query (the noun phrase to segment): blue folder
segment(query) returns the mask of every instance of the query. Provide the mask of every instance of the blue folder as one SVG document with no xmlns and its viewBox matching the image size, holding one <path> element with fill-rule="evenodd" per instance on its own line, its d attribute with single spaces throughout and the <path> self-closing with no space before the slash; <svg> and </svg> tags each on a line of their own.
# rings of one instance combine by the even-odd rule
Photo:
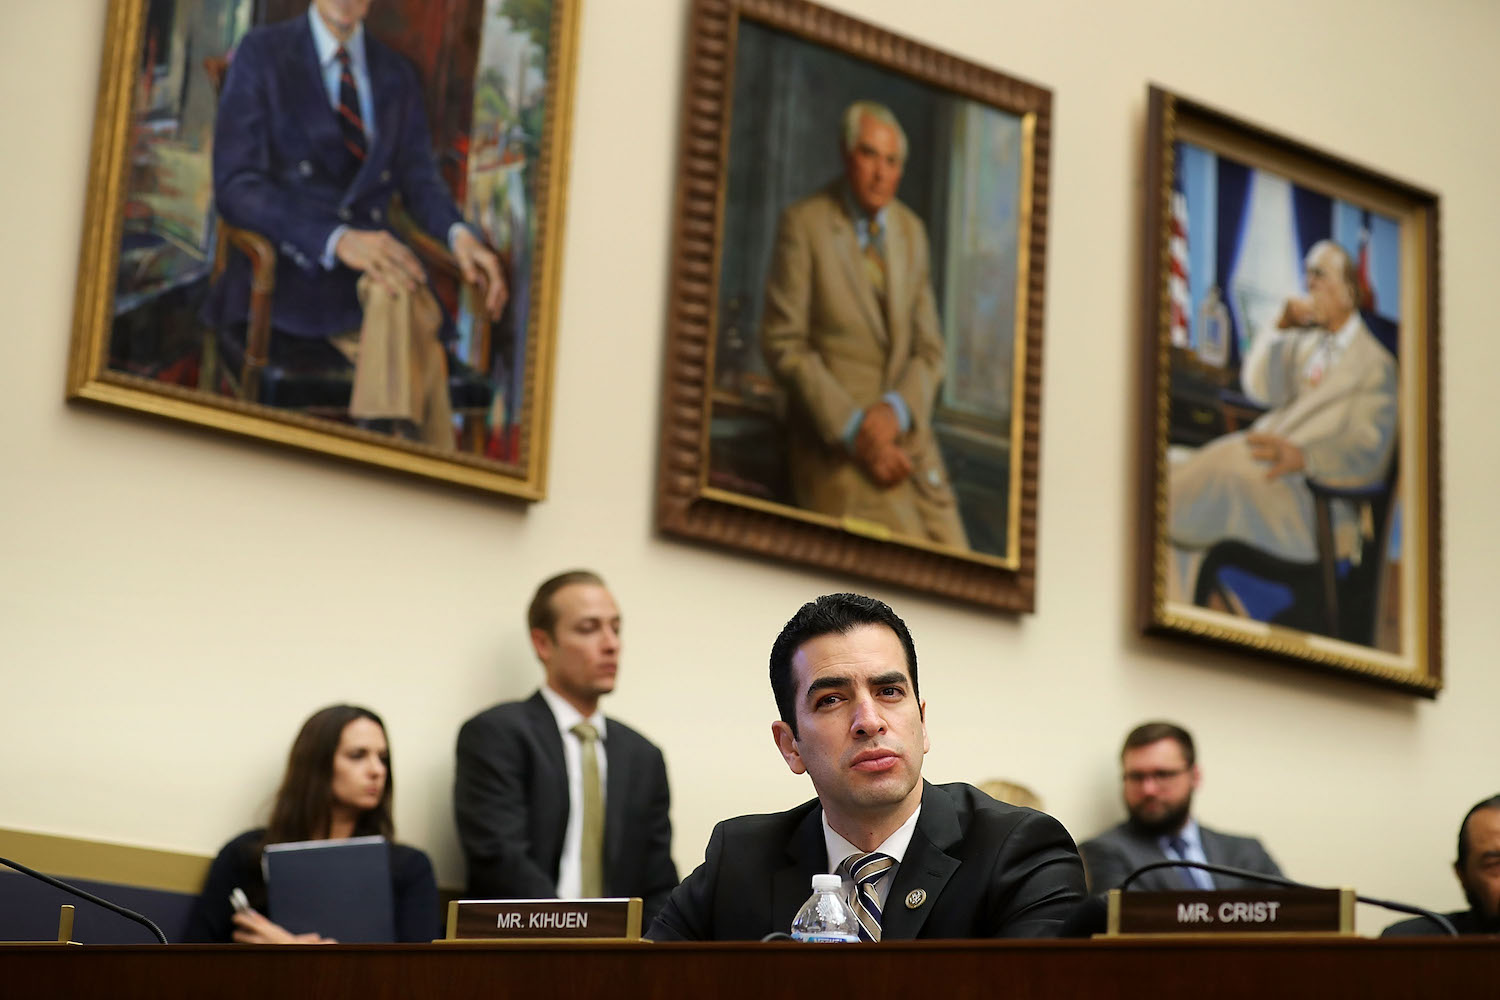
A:
<svg viewBox="0 0 1500 1000">
<path fill-rule="evenodd" d="M 390 943 L 395 941 L 394 905 L 388 845 L 384 837 L 372 836 L 343 839 L 273 844 L 265 847 L 264 862 L 268 893 L 268 918 L 293 933 L 314 932 L 342 943 Z"/>
</svg>

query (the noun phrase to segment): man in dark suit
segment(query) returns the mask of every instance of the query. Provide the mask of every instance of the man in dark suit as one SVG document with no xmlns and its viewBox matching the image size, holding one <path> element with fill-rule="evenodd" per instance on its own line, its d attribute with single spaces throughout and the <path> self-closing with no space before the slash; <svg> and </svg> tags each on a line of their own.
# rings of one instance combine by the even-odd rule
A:
<svg viewBox="0 0 1500 1000">
<path fill-rule="evenodd" d="M 678 880 L 670 852 L 669 787 L 661 750 L 634 730 L 599 713 L 599 699 L 614 689 L 620 651 L 620 611 L 600 578 L 590 571 L 577 570 L 554 576 L 539 587 L 527 613 L 531 640 L 545 671 L 545 685 L 528 700 L 497 705 L 466 721 L 459 734 L 454 799 L 458 830 L 468 869 L 467 894 L 480 898 L 643 897 L 645 922 L 653 918 Z"/>
<path fill-rule="evenodd" d="M 771 650 L 770 673 L 781 719 L 771 724 L 773 739 L 791 772 L 810 776 L 818 797 L 784 813 L 738 817 L 715 826 L 702 864 L 679 885 L 647 935 L 655 940 L 754 940 L 788 930 L 817 873 L 844 874 L 863 940 L 926 938 L 1026 937 L 1053 936 L 1083 896 L 1084 876 L 1075 846 L 1061 824 L 1043 813 L 999 803 L 967 784 L 931 785 L 921 779 L 922 758 L 929 746 L 913 641 L 902 619 L 878 599 L 837 593 L 806 604 L 786 625 Z"/>
<path fill-rule="evenodd" d="M 452 428 L 423 410 L 427 401 L 447 412 L 446 358 L 436 340 L 442 317 L 415 254 L 391 231 L 390 204 L 397 194 L 416 225 L 448 243 L 467 282 L 485 281 L 489 314 L 498 316 L 507 294 L 497 258 L 465 224 L 434 163 L 420 84 L 412 65 L 364 31 L 363 21 L 372 0 L 313 0 L 306 15 L 251 31 L 234 52 L 219 104 L 214 141 L 214 198 L 225 221 L 266 235 L 278 253 L 270 320 L 278 340 L 305 353 L 332 343 L 356 364 L 354 415 L 425 422 L 429 444 L 452 446 Z M 246 322 L 250 291 L 249 263 L 234 254 L 205 311 L 220 326 Z M 399 328 L 392 379 L 382 370 L 362 379 L 361 367 L 376 363 L 369 341 Z M 355 412 L 367 387 L 388 381 L 396 385 L 395 398 L 371 399 L 368 413 Z"/>
<path fill-rule="evenodd" d="M 1166 722 L 1150 722 L 1137 727 L 1127 736 L 1121 754 L 1124 800 L 1129 816 L 1128 820 L 1079 845 L 1093 893 L 1117 888 L 1129 873 L 1144 865 L 1169 859 L 1220 864 L 1278 877 L 1281 871 L 1257 839 L 1220 833 L 1201 826 L 1191 815 L 1192 795 L 1202 781 L 1192 736 L 1182 727 Z M 1132 889 L 1155 890 L 1257 888 L 1264 884 L 1188 868 L 1149 871 L 1131 883 Z"/>
<path fill-rule="evenodd" d="M 1459 934 L 1500 934 L 1500 794 L 1479 802 L 1469 810 L 1460 826 L 1454 868 L 1470 909 L 1445 914 Z M 1424 936 L 1446 934 L 1445 930 L 1429 918 L 1418 917 L 1393 924 L 1382 932 L 1381 937 Z"/>
</svg>

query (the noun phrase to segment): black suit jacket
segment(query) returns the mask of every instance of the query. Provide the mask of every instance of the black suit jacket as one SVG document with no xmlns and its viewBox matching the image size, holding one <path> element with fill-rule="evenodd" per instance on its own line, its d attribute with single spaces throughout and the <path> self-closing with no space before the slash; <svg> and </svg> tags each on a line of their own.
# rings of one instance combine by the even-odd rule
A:
<svg viewBox="0 0 1500 1000">
<path fill-rule="evenodd" d="M 1500 934 L 1500 920 L 1486 920 L 1477 910 L 1471 910 L 1450 912 L 1445 915 L 1460 935 L 1479 934 Z M 1446 936 L 1447 932 L 1438 924 L 1426 917 L 1416 917 L 1390 925 L 1383 930 L 1379 937 Z"/>
<path fill-rule="evenodd" d="M 1061 824 L 1046 814 L 997 802 L 971 786 L 959 783 L 937 786 L 924 782 L 921 813 L 883 910 L 882 939 L 1052 936 L 1084 895 L 1084 873 L 1074 843 Z M 654 940 L 757 940 L 774 931 L 786 932 L 798 910 L 810 895 L 811 876 L 829 870 L 819 802 L 815 799 L 783 813 L 740 817 L 719 823 L 710 837 L 705 860 L 675 891 L 647 935 Z M 910 893 L 924 889 L 926 899 L 913 908 L 906 905 Z"/>
<path fill-rule="evenodd" d="M 1098 893 L 1117 887 L 1134 870 L 1148 863 L 1167 860 L 1155 837 L 1142 834 L 1125 822 L 1079 845 L 1088 874 L 1091 891 Z M 1258 839 L 1221 833 L 1200 825 L 1199 830 L 1206 861 L 1274 876 L 1282 876 L 1281 871 Z M 1193 886 L 1185 880 L 1187 869 L 1162 868 L 1146 873 L 1131 883 L 1131 890 L 1179 891 Z M 1246 889 L 1263 888 L 1265 884 L 1212 873 L 1215 887 L 1219 889 Z"/>
<path fill-rule="evenodd" d="M 526 701 L 499 704 L 466 721 L 458 737 L 454 800 L 457 826 L 468 869 L 467 894 L 484 898 L 548 898 L 557 896 L 556 881 L 569 811 L 568 783 L 562 739 L 554 716 L 539 691 Z M 663 756 L 657 746 L 617 720 L 606 719 L 605 744 L 607 763 L 605 796 L 604 895 L 643 897 L 645 922 L 651 920 L 678 881 L 670 850 L 669 788 Z"/>
</svg>

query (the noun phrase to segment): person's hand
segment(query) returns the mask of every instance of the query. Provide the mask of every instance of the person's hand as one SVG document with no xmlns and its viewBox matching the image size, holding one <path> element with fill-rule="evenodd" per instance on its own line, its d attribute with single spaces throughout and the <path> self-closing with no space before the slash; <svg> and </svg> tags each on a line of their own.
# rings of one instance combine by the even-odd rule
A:
<svg viewBox="0 0 1500 1000">
<path fill-rule="evenodd" d="M 1277 323 L 1279 329 L 1310 327 L 1316 325 L 1313 304 L 1310 298 L 1298 298 L 1294 297 L 1286 300 Z"/>
<path fill-rule="evenodd" d="M 855 440 L 855 451 L 865 450 L 873 453 L 894 443 L 900 432 L 900 424 L 895 409 L 887 401 L 882 401 L 866 409 Z"/>
<path fill-rule="evenodd" d="M 911 459 L 905 451 L 895 444 L 891 444 L 878 452 L 874 457 L 868 469 L 873 480 L 883 488 L 891 488 L 911 476 L 913 467 Z"/>
<path fill-rule="evenodd" d="M 329 944 L 337 942 L 314 933 L 292 934 L 253 909 L 246 909 L 236 912 L 233 916 L 234 929 L 233 938 L 236 942 L 254 944 Z"/>
<path fill-rule="evenodd" d="M 1301 449 L 1290 441 L 1280 436 L 1263 432 L 1249 432 L 1246 436 L 1253 459 L 1271 464 L 1266 475 L 1267 480 L 1303 470 L 1305 466 L 1305 457 Z"/>
<path fill-rule="evenodd" d="M 854 458 L 875 483 L 884 488 L 889 488 L 909 476 L 912 468 L 910 458 L 896 443 L 901 430 L 895 409 L 888 403 L 883 401 L 866 409 L 854 442 Z"/>
<path fill-rule="evenodd" d="M 508 291 L 498 259 L 492 251 L 475 237 L 469 228 L 460 226 L 457 230 L 453 243 L 453 251 L 465 281 L 472 284 L 480 285 L 480 274 L 484 276 L 485 304 L 486 310 L 491 320 L 498 320 L 508 297 Z"/>
<path fill-rule="evenodd" d="M 425 282 L 425 274 L 416 256 L 408 247 L 387 231 L 347 229 L 341 236 L 335 248 L 335 257 L 352 269 L 368 274 L 390 293 L 412 292 Z"/>
</svg>

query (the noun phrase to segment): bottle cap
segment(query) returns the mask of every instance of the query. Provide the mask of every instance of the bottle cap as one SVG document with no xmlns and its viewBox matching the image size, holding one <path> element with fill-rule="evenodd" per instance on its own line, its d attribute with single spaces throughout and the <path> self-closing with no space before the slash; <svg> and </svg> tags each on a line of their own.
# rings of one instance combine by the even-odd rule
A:
<svg viewBox="0 0 1500 1000">
<path fill-rule="evenodd" d="M 812 877 L 812 890 L 817 891 L 838 891 L 842 885 L 842 878 L 837 874 L 817 874 Z"/>
</svg>

